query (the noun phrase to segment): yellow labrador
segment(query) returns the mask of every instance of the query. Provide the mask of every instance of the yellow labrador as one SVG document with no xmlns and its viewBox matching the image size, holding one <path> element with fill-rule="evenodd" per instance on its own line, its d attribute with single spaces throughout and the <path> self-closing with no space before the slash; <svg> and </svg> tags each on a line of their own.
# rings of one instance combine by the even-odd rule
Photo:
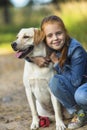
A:
<svg viewBox="0 0 87 130">
<path fill-rule="evenodd" d="M 14 51 L 18 51 L 17 52 L 16 56 L 19 58 L 23 58 L 27 59 L 26 61 L 25 59 L 25 65 L 24 70 L 23 81 L 25 88 L 28 101 L 29 104 L 31 109 L 32 114 L 32 118 L 31 129 L 38 129 L 39 127 L 39 115 L 42 116 L 48 116 L 50 119 L 53 115 L 55 117 L 56 125 L 56 130 L 64 130 L 65 128 L 65 126 L 63 122 L 62 117 L 61 111 L 60 104 L 58 101 L 51 92 L 48 85 L 50 78 L 54 75 L 54 71 L 53 68 L 52 63 L 47 67 L 40 68 L 35 64 L 31 62 L 28 62 L 28 61 L 28 57 L 43 56 L 47 56 L 47 49 L 45 43 L 42 42 L 43 38 L 44 38 L 43 34 L 39 29 L 35 28 L 25 28 L 20 30 L 17 36 L 17 40 L 15 40 L 12 44 L 12 49 L 13 47 Z"/>
</svg>

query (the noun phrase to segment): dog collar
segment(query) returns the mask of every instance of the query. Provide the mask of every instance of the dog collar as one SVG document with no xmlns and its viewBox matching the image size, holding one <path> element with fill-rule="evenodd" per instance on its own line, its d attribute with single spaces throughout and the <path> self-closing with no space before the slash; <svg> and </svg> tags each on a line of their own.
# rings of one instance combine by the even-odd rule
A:
<svg viewBox="0 0 87 130">
<path fill-rule="evenodd" d="M 33 62 L 28 56 L 24 58 L 25 60 L 29 62 Z"/>
</svg>

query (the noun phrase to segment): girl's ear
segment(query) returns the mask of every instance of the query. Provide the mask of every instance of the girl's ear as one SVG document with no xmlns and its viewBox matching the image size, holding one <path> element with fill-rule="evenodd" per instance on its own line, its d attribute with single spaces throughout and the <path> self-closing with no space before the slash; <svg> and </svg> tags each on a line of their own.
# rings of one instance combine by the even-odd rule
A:
<svg viewBox="0 0 87 130">
<path fill-rule="evenodd" d="M 44 40 L 45 36 L 44 32 L 38 29 L 34 29 L 34 41 L 35 45 L 37 45 Z"/>
</svg>

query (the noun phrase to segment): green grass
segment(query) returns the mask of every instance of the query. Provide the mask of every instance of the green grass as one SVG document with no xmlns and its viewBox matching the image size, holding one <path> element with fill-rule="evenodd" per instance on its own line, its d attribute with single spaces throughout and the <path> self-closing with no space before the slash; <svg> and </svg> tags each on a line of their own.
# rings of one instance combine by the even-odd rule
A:
<svg viewBox="0 0 87 130">
<path fill-rule="evenodd" d="M 43 8 L 39 8 L 29 7 L 19 9 L 11 8 L 10 9 L 12 19 L 12 23 L 9 25 L 4 25 L 2 21 L 2 19 L 0 19 L 0 53 L 3 49 L 5 52 L 9 52 L 12 51 L 10 43 L 15 40 L 17 34 L 20 29 L 26 27 L 40 27 L 40 23 L 44 16 L 45 17 L 47 15 L 55 14 L 60 16 L 63 20 L 65 24 L 70 35 L 80 41 L 83 46 L 87 49 L 87 2 L 72 2 L 68 3 L 60 4 L 61 9 L 60 11 L 56 9 L 55 8 L 54 6 L 50 5 L 44 6 Z M 49 8 L 47 7 L 49 6 Z"/>
</svg>

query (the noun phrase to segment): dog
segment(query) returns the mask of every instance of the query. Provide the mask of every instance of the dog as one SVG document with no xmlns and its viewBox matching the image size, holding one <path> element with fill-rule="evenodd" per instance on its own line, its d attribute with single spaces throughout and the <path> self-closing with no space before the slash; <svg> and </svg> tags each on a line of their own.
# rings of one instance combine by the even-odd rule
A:
<svg viewBox="0 0 87 130">
<path fill-rule="evenodd" d="M 24 70 L 23 81 L 25 88 L 26 94 L 31 111 L 32 115 L 32 120 L 31 127 L 29 127 L 33 130 L 34 129 L 38 129 L 39 127 L 39 116 L 46 116 L 50 118 L 50 119 L 54 116 L 56 123 L 56 130 L 64 130 L 65 128 L 65 126 L 62 117 L 61 110 L 61 106 L 57 99 L 56 98 L 51 92 L 49 86 L 48 86 L 50 78 L 54 75 L 55 71 L 54 71 L 52 63 L 50 63 L 48 67 L 40 67 L 33 63 L 28 61 L 29 57 L 33 57 L 40 56 L 46 57 L 47 55 L 47 48 L 44 42 L 43 43 L 44 36 L 43 32 L 37 28 L 36 28 L 30 27 L 32 28 L 24 28 L 20 30 L 17 36 L 17 38 L 11 45 L 14 51 L 17 51 L 16 55 L 18 59 L 19 58 L 25 58 L 25 65 Z"/>
</svg>

